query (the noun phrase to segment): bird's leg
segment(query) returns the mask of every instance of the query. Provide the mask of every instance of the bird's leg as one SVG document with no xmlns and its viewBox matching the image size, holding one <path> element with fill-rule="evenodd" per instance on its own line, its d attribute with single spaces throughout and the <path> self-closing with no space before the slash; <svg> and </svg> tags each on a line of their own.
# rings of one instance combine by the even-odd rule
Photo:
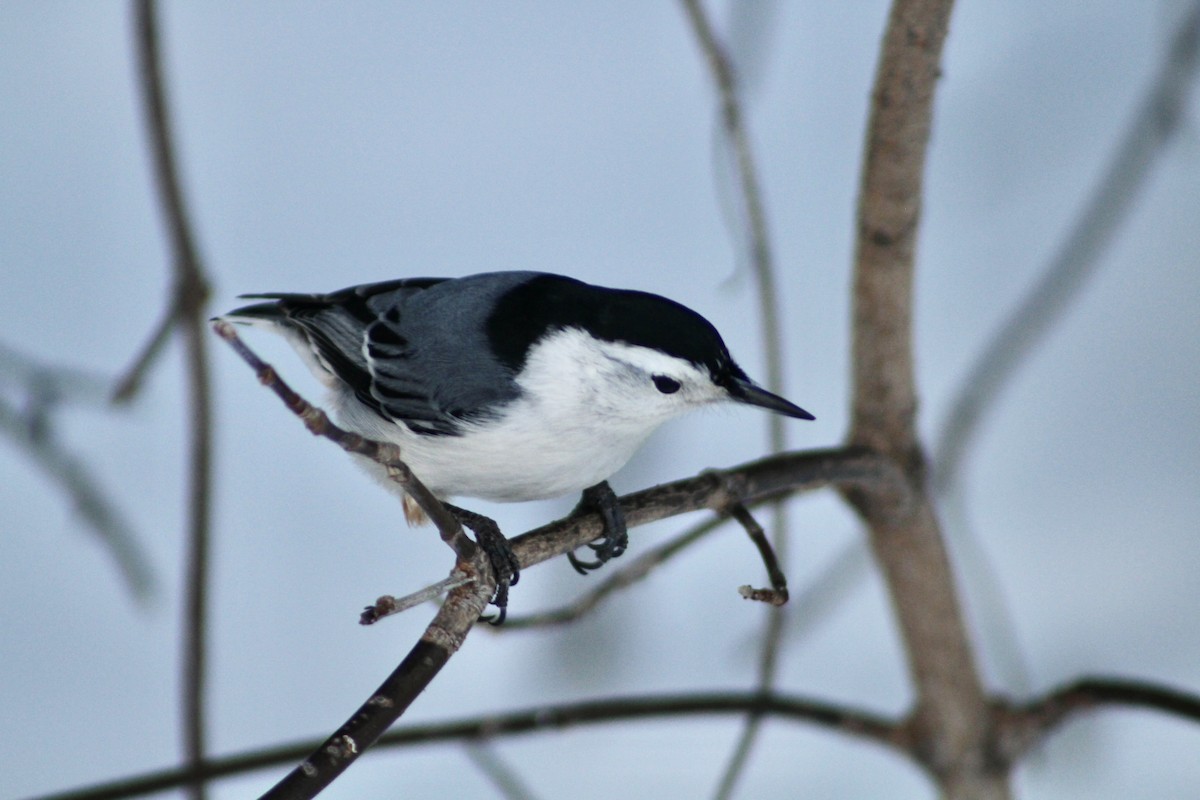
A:
<svg viewBox="0 0 1200 800">
<path fill-rule="evenodd" d="M 454 516 L 459 523 L 474 532 L 477 543 L 490 560 L 497 583 L 496 590 L 491 602 L 498 610 L 497 617 L 487 620 L 494 625 L 501 625 L 506 618 L 509 587 L 518 583 L 520 565 L 508 539 L 503 535 L 495 521 L 488 517 L 444 502 L 445 508 Z"/>
<path fill-rule="evenodd" d="M 627 526 L 617 496 L 606 480 L 584 490 L 579 503 L 573 513 L 600 513 L 604 524 L 604 534 L 587 545 L 596 553 L 595 561 L 582 561 L 573 552 L 568 554 L 569 561 L 578 573 L 585 574 L 589 571 L 603 566 L 606 562 L 623 554 L 628 544 Z"/>
</svg>

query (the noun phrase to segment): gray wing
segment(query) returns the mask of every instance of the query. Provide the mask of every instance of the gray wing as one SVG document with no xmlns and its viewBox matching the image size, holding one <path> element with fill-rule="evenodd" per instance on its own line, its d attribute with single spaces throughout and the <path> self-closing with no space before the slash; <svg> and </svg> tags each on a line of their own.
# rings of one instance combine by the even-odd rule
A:
<svg viewBox="0 0 1200 800">
<path fill-rule="evenodd" d="M 482 330 L 491 299 L 523 279 L 519 273 L 495 273 L 462 279 L 417 278 L 356 286 L 325 295 L 289 294 L 246 295 L 271 300 L 232 311 L 230 317 L 271 322 L 297 335 L 307 345 L 317 365 L 340 381 L 356 398 L 385 420 L 402 423 L 415 432 L 427 435 L 459 435 L 464 423 L 488 418 L 499 405 L 519 394 L 510 372 L 492 359 Z"/>
</svg>

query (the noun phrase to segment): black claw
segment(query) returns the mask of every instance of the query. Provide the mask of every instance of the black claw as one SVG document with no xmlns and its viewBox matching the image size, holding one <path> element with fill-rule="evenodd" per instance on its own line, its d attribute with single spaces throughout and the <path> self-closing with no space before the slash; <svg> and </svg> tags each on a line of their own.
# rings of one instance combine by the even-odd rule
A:
<svg viewBox="0 0 1200 800">
<path fill-rule="evenodd" d="M 506 618 L 507 614 L 508 592 L 509 584 L 505 583 L 500 583 L 497 587 L 496 593 L 492 599 L 491 603 L 496 606 L 497 612 L 494 616 L 490 615 L 485 615 L 480 617 L 481 620 L 493 626 L 499 626 L 503 624 Z"/>
<path fill-rule="evenodd" d="M 481 617 L 491 625 L 500 625 L 506 619 L 509 587 L 517 584 L 520 576 L 520 564 L 507 538 L 503 535 L 495 521 L 488 517 L 447 503 L 447 508 L 461 524 L 475 533 L 476 542 L 488 557 L 497 581 L 496 590 L 490 602 L 499 610 L 494 617 Z"/>
<path fill-rule="evenodd" d="M 623 554 L 628 547 L 628 537 L 625 519 L 617 497 L 607 482 L 605 481 L 584 490 L 575 513 L 599 513 L 604 523 L 604 534 L 587 545 L 596 554 L 595 561 L 584 561 L 572 553 L 568 553 L 568 559 L 575 570 L 581 574 L 587 574 L 589 570 L 597 569 L 610 560 Z"/>
<path fill-rule="evenodd" d="M 604 565 L 600 560 L 592 561 L 585 561 L 577 557 L 574 552 L 567 553 L 569 561 L 576 572 L 582 575 L 586 575 L 592 570 L 597 569 Z"/>
</svg>

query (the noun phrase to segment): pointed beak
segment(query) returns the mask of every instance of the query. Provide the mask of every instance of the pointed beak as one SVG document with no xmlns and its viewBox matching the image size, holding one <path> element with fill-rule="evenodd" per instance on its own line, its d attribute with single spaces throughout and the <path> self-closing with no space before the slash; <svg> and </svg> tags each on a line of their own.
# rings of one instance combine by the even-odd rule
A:
<svg viewBox="0 0 1200 800">
<path fill-rule="evenodd" d="M 815 420 L 814 416 L 810 413 L 781 397 L 767 391 L 748 380 L 740 378 L 734 378 L 729 386 L 729 392 L 733 400 L 742 403 L 755 406 L 790 417 L 806 420 Z"/>
</svg>

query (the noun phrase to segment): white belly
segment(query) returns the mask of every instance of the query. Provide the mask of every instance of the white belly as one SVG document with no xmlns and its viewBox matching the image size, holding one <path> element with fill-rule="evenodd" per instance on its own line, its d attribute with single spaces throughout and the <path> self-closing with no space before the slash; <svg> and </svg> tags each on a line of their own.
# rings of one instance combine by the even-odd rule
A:
<svg viewBox="0 0 1200 800">
<path fill-rule="evenodd" d="M 432 436 L 416 434 L 400 425 L 389 423 L 352 404 L 345 405 L 339 417 L 347 427 L 368 437 L 398 443 L 402 459 L 434 494 L 443 498 L 462 496 L 501 502 L 516 502 L 551 498 L 577 492 L 605 480 L 622 467 L 663 420 L 616 420 L 601 413 L 576 414 L 564 419 L 554 419 L 521 407 L 520 401 L 503 419 L 479 426 L 461 436 Z M 362 458 L 369 471 L 386 480 L 381 467 Z"/>
</svg>

